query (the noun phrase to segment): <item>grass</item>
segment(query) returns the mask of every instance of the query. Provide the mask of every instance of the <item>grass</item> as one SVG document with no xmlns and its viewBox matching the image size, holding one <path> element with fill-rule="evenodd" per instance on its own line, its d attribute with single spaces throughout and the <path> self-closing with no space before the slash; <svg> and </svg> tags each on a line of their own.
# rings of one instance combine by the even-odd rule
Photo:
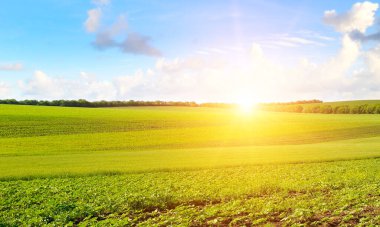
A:
<svg viewBox="0 0 380 227">
<path fill-rule="evenodd" d="M 53 107 L 0 105 L 0 225 L 63 225 L 67 224 L 100 225 L 249 225 L 258 224 L 289 225 L 294 224 L 317 225 L 323 224 L 340 225 L 364 224 L 380 224 L 379 186 L 380 128 L 378 115 L 340 115 L 257 112 L 244 114 L 231 109 L 176 107 L 101 108 L 96 109 Z"/>
</svg>

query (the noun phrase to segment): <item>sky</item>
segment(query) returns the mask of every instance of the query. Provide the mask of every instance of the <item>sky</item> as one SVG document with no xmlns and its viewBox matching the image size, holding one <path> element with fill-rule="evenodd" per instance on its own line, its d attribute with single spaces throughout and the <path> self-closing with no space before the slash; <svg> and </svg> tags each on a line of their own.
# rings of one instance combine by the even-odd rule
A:
<svg viewBox="0 0 380 227">
<path fill-rule="evenodd" d="M 0 98 L 52 100 L 57 99 L 118 100 L 160 100 L 208 102 L 240 102 L 246 100 L 253 102 L 275 102 L 312 99 L 320 99 L 325 101 L 363 99 L 380 99 L 380 36 L 379 3 L 372 1 L 345 1 L 245 0 L 196 0 L 190 1 L 150 0 L 3 0 L 0 12 Z"/>
</svg>

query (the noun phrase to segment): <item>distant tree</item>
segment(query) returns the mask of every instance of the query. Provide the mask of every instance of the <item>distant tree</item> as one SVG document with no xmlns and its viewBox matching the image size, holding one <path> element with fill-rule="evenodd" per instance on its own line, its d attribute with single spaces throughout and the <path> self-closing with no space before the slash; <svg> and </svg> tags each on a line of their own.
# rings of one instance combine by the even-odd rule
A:
<svg viewBox="0 0 380 227">
<path fill-rule="evenodd" d="M 360 105 L 357 107 L 359 115 L 360 114 L 366 114 L 367 112 L 368 105 L 366 104 L 362 105 Z"/>
<path fill-rule="evenodd" d="M 376 112 L 376 105 L 371 105 L 367 107 L 367 113 L 370 114 L 375 114 Z"/>
<path fill-rule="evenodd" d="M 321 108 L 318 104 L 318 106 L 314 106 L 312 109 L 312 113 L 321 113 Z"/>
<path fill-rule="evenodd" d="M 297 105 L 296 107 L 295 105 L 294 112 L 301 113 L 303 112 L 303 108 L 302 105 Z"/>
<path fill-rule="evenodd" d="M 360 112 L 360 111 L 358 106 L 354 106 L 350 109 L 350 113 L 353 114 L 359 114 Z"/>
<path fill-rule="evenodd" d="M 338 106 L 334 108 L 334 113 L 339 114 L 346 114 L 350 113 L 350 109 L 349 106 L 345 105 L 343 106 Z"/>
<path fill-rule="evenodd" d="M 320 110 L 321 113 L 329 114 L 333 113 L 333 110 L 331 106 L 329 105 L 323 105 Z"/>
</svg>

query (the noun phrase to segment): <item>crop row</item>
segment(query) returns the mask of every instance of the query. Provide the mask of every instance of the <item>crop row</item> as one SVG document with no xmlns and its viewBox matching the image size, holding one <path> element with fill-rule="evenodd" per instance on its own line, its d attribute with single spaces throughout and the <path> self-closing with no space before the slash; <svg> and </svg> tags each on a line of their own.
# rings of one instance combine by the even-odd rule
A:
<svg viewBox="0 0 380 227">
<path fill-rule="evenodd" d="M 308 225 L 331 224 L 361 224 L 379 223 L 380 160 L 375 159 L 306 164 L 270 165 L 187 171 L 157 172 L 139 174 L 62 178 L 36 179 L 28 181 L 0 181 L 0 225 L 37 225 L 92 224 L 133 225 L 137 224 L 154 225 L 180 225 L 226 224 L 230 223 L 241 224 L 280 223 L 286 225 L 294 223 L 303 223 Z"/>
</svg>

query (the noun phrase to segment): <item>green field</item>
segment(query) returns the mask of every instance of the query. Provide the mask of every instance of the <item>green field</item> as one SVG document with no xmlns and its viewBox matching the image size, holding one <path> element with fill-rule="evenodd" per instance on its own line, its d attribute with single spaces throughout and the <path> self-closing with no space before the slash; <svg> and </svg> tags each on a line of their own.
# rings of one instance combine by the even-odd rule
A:
<svg viewBox="0 0 380 227">
<path fill-rule="evenodd" d="M 234 109 L 191 107 L 74 108 L 64 107 L 0 105 L 0 226 L 37 225 L 140 225 L 144 226 L 163 225 L 258 225 L 266 224 L 277 225 L 314 225 L 329 224 L 333 225 L 380 224 L 380 114 L 344 114 L 340 115 L 268 112 L 261 111 L 242 113 Z"/>
</svg>

